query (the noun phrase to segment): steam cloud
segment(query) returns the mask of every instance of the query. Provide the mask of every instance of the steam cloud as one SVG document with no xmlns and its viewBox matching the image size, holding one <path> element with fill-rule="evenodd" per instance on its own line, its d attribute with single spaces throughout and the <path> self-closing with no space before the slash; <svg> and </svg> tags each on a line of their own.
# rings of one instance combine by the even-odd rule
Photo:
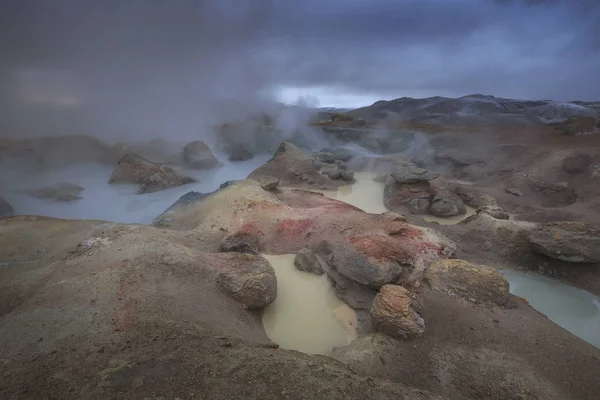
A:
<svg viewBox="0 0 600 400">
<path fill-rule="evenodd" d="M 440 95 L 457 96 L 472 93 L 487 93 L 505 97 L 595 100 L 600 88 L 597 72 L 600 68 L 600 3 L 590 0 L 521 1 L 461 0 L 403 0 L 284 1 L 264 0 L 181 0 L 174 2 L 159 0 L 98 1 L 86 0 L 4 0 L 0 6 L 0 51 L 3 56 L 0 68 L 0 122 L 3 136 L 87 133 L 110 139 L 169 136 L 185 139 L 197 138 L 211 124 L 236 119 L 265 108 L 283 87 L 328 88 L 335 92 L 381 98 Z M 309 99 L 310 106 L 318 103 L 320 99 Z"/>
</svg>

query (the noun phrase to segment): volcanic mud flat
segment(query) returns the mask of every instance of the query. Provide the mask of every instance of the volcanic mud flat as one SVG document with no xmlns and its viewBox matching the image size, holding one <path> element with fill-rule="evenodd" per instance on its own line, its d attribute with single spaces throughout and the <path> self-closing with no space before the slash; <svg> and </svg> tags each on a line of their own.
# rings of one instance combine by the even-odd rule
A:
<svg viewBox="0 0 600 400">
<path fill-rule="evenodd" d="M 521 273 L 521 272 L 506 270 L 502 273 L 509 279 L 511 293 L 526 299 L 531 305 L 558 325 L 600 349 L 600 298 L 588 292 L 538 275 Z"/>
<path fill-rule="evenodd" d="M 469 255 L 441 231 L 474 229 L 470 226 L 423 228 L 409 223 L 399 213 L 372 214 L 312 191 L 287 188 L 265 189 L 258 180 L 249 179 L 224 186 L 221 190 L 179 205 L 157 218 L 153 226 L 129 225 L 99 221 L 74 221 L 32 216 L 0 218 L 0 259 L 8 265 L 0 269 L 0 398 L 136 398 L 187 398 L 398 399 L 587 400 L 599 394 L 600 350 L 551 322 L 522 299 L 509 294 L 508 283 L 496 269 L 454 258 Z M 347 327 L 353 319 L 340 317 L 340 303 L 318 302 L 327 318 L 321 324 L 338 323 L 340 344 L 328 343 L 315 351 L 327 352 L 336 347 L 330 357 L 285 349 L 267 336 L 261 313 L 290 294 L 276 258 L 271 266 L 260 254 L 279 254 L 291 273 L 291 255 L 308 249 L 323 259 L 340 298 L 376 321 L 350 343 Z M 300 291 L 302 303 L 312 304 L 311 291 Z M 321 294 L 332 294 L 324 276 Z M 487 221 L 493 217 L 482 215 L 476 220 Z M 497 247 L 507 248 L 502 236 Z M 471 232 L 478 239 L 482 231 Z"/>
<path fill-rule="evenodd" d="M 317 275 L 297 270 L 294 265 L 294 254 L 263 255 L 275 269 L 278 287 L 278 295 L 275 301 L 265 309 L 263 316 L 264 327 L 269 338 L 283 348 L 295 350 L 311 354 L 330 354 L 334 347 L 345 346 L 356 338 L 356 315 L 354 311 L 338 299 L 326 275 Z"/>
</svg>

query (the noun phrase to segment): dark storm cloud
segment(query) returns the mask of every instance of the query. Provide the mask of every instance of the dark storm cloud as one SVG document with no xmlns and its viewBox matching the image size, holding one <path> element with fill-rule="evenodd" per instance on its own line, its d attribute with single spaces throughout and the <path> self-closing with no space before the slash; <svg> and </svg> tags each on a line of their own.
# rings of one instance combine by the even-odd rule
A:
<svg viewBox="0 0 600 400">
<path fill-rule="evenodd" d="M 408 93 L 460 95 L 477 92 L 516 97 L 569 99 L 574 98 L 592 99 L 600 97 L 600 80 L 596 78 L 600 67 L 600 1 L 430 1 L 404 1 L 342 2 L 319 10 L 319 15 L 309 16 L 310 11 L 288 12 L 296 16 L 293 22 L 285 22 L 289 27 L 288 49 L 293 47 L 289 76 L 296 79 L 296 84 L 308 86 L 334 84 L 343 85 L 354 91 L 371 91 L 401 95 Z"/>
<path fill-rule="evenodd" d="M 458 96 L 474 92 L 521 98 L 600 99 L 600 2 L 593 0 L 338 0 L 334 1 L 310 0 L 104 0 L 5 0 L 0 3 L 0 53 L 0 100 L 6 105 L 19 91 L 24 72 L 54 71 L 52 89 L 64 79 L 95 117 L 86 119 L 86 126 L 97 126 L 109 121 L 126 129 L 138 124 L 143 130 L 190 129 L 201 121 L 219 120 L 215 99 L 232 99 L 238 102 L 255 103 L 258 97 L 282 86 L 334 88 L 338 93 L 367 94 L 385 97 L 448 95 Z"/>
</svg>

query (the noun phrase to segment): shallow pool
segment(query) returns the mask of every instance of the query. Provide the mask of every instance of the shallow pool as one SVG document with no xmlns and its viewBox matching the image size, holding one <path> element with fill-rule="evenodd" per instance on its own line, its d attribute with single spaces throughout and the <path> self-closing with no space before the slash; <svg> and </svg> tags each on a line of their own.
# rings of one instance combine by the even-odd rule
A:
<svg viewBox="0 0 600 400">
<path fill-rule="evenodd" d="M 534 308 L 546 315 L 549 319 L 570 332 L 595 346 L 600 348 L 600 297 L 583 290 L 537 275 L 507 270 L 502 271 L 510 283 L 510 293 L 525 298 Z"/>
<path fill-rule="evenodd" d="M 330 354 L 334 347 L 345 346 L 356 338 L 356 315 L 354 311 L 338 299 L 326 275 L 317 275 L 297 270 L 293 263 L 295 257 L 293 253 L 283 255 L 263 255 L 271 264 L 274 268 L 277 276 L 278 290 L 277 299 L 263 312 L 263 322 L 265 330 L 271 340 L 286 349 L 291 349 L 312 354 Z"/>
</svg>

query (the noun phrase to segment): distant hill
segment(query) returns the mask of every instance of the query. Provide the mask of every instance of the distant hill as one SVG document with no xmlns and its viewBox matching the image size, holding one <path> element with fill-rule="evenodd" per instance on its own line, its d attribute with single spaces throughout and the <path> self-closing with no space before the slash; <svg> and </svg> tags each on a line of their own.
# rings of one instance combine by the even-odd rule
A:
<svg viewBox="0 0 600 400">
<path fill-rule="evenodd" d="M 347 112 L 353 116 L 371 122 L 386 120 L 410 122 L 422 122 L 431 124 L 450 125 L 513 125 L 518 126 L 560 122 L 568 118 L 587 117 L 600 117 L 600 102 L 557 102 L 548 100 L 530 101 L 500 98 L 488 95 L 475 94 L 457 98 L 435 97 L 419 99 L 405 97 L 388 101 L 379 101 L 369 106 Z"/>
</svg>

